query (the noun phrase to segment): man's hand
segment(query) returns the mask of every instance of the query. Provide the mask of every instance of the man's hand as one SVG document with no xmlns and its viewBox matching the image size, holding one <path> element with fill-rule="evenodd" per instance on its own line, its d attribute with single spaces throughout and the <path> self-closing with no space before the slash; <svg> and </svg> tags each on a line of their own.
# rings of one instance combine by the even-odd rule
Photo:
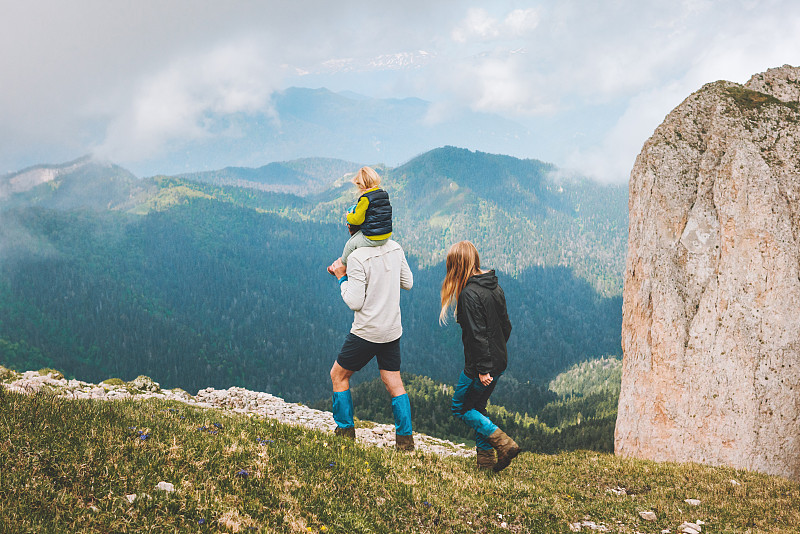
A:
<svg viewBox="0 0 800 534">
<path fill-rule="evenodd" d="M 491 384 L 493 380 L 493 379 L 490 374 L 486 373 L 488 374 L 479 374 L 479 379 L 482 385 L 487 386 Z"/>
<path fill-rule="evenodd" d="M 346 275 L 346 266 L 342 263 L 341 258 L 337 258 L 329 267 L 328 269 L 337 279 L 341 279 L 342 277 Z"/>
</svg>

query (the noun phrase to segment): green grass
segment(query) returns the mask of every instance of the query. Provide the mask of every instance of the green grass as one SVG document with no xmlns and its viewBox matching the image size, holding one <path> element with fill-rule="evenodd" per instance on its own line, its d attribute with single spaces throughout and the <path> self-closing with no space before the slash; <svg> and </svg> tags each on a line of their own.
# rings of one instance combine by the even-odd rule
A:
<svg viewBox="0 0 800 534">
<path fill-rule="evenodd" d="M 798 103 L 794 102 L 785 102 L 778 99 L 771 95 L 752 90 L 739 86 L 731 86 L 725 88 L 725 92 L 732 98 L 739 108 L 744 111 L 757 110 L 766 105 L 779 105 L 787 107 L 797 111 L 798 109 Z"/>
<path fill-rule="evenodd" d="M 458 532 L 569 532 L 568 523 L 587 519 L 607 525 L 613 532 L 675 532 L 682 521 L 705 520 L 704 532 L 796 532 L 800 521 L 800 493 L 797 483 L 780 478 L 722 468 L 620 459 L 608 454 L 577 452 L 552 456 L 524 453 L 502 474 L 477 472 L 471 459 L 446 459 L 420 453 L 408 454 L 362 446 L 335 436 L 277 424 L 273 421 L 160 401 L 84 401 L 60 399 L 44 394 L 29 396 L 0 391 L 0 532 Z M 660 519 L 652 524 L 641 520 L 637 512 L 652 509 Z M 174 484 L 176 492 L 166 493 L 155 489 L 160 480 Z M 626 487 L 628 496 L 615 496 L 607 488 Z M 686 505 L 685 498 L 700 498 L 700 507 Z M 125 497 L 138 495 L 131 505 Z"/>
</svg>

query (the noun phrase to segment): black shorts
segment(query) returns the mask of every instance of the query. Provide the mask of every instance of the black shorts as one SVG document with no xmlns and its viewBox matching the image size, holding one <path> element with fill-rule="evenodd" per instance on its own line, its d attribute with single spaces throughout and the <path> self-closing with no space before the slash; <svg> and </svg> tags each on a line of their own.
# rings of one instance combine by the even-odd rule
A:
<svg viewBox="0 0 800 534">
<path fill-rule="evenodd" d="M 377 357 L 378 369 L 388 371 L 399 371 L 401 363 L 400 338 L 389 343 L 374 343 L 363 339 L 349 332 L 337 358 L 338 365 L 347 370 L 355 372 L 363 368 L 373 357 Z"/>
</svg>

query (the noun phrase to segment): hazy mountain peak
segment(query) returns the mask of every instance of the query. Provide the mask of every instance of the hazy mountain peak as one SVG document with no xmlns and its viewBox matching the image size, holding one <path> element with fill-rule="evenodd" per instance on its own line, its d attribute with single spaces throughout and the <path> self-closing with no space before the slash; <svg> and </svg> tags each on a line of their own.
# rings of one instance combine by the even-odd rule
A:
<svg viewBox="0 0 800 534">
<path fill-rule="evenodd" d="M 0 177 L 0 199 L 8 198 L 11 194 L 26 192 L 44 183 L 50 182 L 54 180 L 59 176 L 73 172 L 95 161 L 88 155 L 66 163 L 54 165 L 46 164 L 29 167 L 20 171 Z"/>
<path fill-rule="evenodd" d="M 132 205 L 145 188 L 138 178 L 129 171 L 112 163 L 88 155 L 66 163 L 39 165 L 27 168 L 0 178 L 0 200 L 9 200 L 9 206 L 17 204 L 22 205 L 34 203 L 49 207 L 68 209 L 80 207 L 99 209 L 118 209 Z"/>
</svg>

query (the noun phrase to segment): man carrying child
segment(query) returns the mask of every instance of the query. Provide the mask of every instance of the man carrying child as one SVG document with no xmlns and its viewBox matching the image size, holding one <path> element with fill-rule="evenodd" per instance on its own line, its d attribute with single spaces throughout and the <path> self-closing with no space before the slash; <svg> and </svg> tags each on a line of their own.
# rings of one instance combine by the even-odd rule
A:
<svg viewBox="0 0 800 534">
<path fill-rule="evenodd" d="M 400 305 L 400 290 L 413 288 L 413 276 L 401 246 L 391 239 L 391 208 L 388 203 L 388 194 L 367 197 L 367 206 L 361 200 L 372 191 L 383 192 L 374 185 L 365 189 L 354 211 L 355 216 L 348 224 L 351 234 L 359 233 L 359 221 L 362 236 L 371 243 L 355 247 L 346 254 L 346 265 L 340 257 L 327 269 L 338 279 L 343 300 L 354 313 L 352 327 L 330 372 L 333 389 L 333 416 L 337 425 L 336 434 L 355 438 L 353 404 L 349 386 L 350 377 L 365 366 L 372 358 L 376 356 L 381 378 L 390 395 L 396 430 L 396 448 L 403 450 L 414 450 L 410 403 L 400 375 L 401 356 L 400 341 L 402 333 Z M 388 206 L 388 232 L 385 217 L 370 217 L 370 210 Z M 364 236 L 365 224 L 375 223 Z"/>
</svg>

